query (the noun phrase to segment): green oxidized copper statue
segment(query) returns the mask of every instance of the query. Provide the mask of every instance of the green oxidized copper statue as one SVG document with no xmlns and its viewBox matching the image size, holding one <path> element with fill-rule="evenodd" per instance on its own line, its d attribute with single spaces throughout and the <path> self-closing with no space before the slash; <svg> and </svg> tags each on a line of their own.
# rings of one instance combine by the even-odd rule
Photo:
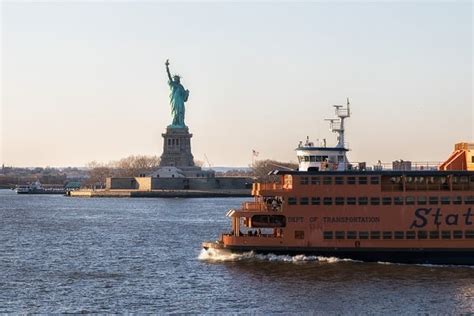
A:
<svg viewBox="0 0 474 316">
<path fill-rule="evenodd" d="M 184 103 L 188 100 L 189 94 L 189 90 L 185 90 L 183 86 L 180 82 L 180 76 L 177 75 L 171 76 L 169 68 L 169 60 L 166 60 L 165 64 L 168 77 L 169 80 L 168 83 L 171 89 L 170 96 L 171 113 L 173 118 L 172 123 L 169 127 L 174 127 L 179 128 L 186 127 L 184 122 L 185 114 L 185 108 Z"/>
</svg>

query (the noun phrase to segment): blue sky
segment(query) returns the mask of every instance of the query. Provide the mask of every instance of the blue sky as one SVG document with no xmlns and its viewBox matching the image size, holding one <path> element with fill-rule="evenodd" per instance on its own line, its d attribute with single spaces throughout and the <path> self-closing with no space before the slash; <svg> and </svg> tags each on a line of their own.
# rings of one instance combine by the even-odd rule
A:
<svg viewBox="0 0 474 316">
<path fill-rule="evenodd" d="M 348 158 L 354 161 L 391 161 L 396 159 L 437 161 L 446 158 L 455 142 L 473 140 L 472 64 L 472 2 L 460 2 L 254 3 L 242 3 L 90 2 L 2 2 L 1 74 L 2 78 L 0 163 L 21 166 L 81 166 L 92 160 L 102 161 L 115 160 L 131 154 L 161 155 L 162 133 L 171 120 L 164 62 L 169 57 L 172 72 L 182 75 L 184 86 L 191 91 L 186 110 L 186 122 L 194 136 L 192 141 L 195 158 L 203 161 L 205 153 L 213 165 L 244 166 L 251 162 L 251 149 L 259 150 L 261 159 L 295 160 L 293 148 L 308 135 L 312 138 L 327 138 L 330 145 L 336 141 L 323 119 L 332 116 L 331 105 L 345 102 L 346 96 L 351 98 L 353 115 L 348 122 L 347 140 L 352 150 Z"/>
</svg>

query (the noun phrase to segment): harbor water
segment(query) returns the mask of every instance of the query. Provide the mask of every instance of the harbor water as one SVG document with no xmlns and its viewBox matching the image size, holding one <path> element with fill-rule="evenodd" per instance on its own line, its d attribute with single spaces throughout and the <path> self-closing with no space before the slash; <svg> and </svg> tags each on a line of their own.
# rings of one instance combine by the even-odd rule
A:
<svg viewBox="0 0 474 316">
<path fill-rule="evenodd" d="M 215 240 L 220 232 L 229 229 L 229 220 L 225 216 L 227 209 L 238 207 L 246 198 L 186 199 L 132 198 L 77 199 L 54 195 L 17 195 L 11 190 L 0 190 L 0 313 L 250 313 L 368 313 L 411 314 L 415 313 L 452 314 L 474 312 L 474 267 L 410 265 L 358 262 L 333 258 L 244 254 L 232 255 L 203 252 L 199 246 L 202 241 Z"/>
</svg>

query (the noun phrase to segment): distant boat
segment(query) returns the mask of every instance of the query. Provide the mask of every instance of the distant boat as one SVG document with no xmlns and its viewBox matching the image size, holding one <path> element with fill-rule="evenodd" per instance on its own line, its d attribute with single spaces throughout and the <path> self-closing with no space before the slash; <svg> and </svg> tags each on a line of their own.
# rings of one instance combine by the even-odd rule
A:
<svg viewBox="0 0 474 316">
<path fill-rule="evenodd" d="M 26 185 L 17 185 L 15 188 L 15 192 L 18 194 L 65 194 L 66 192 L 65 188 L 63 187 L 43 187 L 43 185 L 38 181 L 34 181 L 36 182 Z"/>
</svg>

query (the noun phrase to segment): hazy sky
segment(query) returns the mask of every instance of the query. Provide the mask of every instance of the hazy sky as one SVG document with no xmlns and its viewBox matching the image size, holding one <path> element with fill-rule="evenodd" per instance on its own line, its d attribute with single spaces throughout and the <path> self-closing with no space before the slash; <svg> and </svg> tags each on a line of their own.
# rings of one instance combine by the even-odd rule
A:
<svg viewBox="0 0 474 316">
<path fill-rule="evenodd" d="M 325 119 L 333 114 L 332 104 L 341 104 L 350 96 L 353 113 L 347 124 L 347 141 L 351 148 L 349 159 L 353 161 L 391 161 L 396 159 L 441 161 L 449 155 L 455 142 L 474 140 L 473 79 L 473 6 L 471 2 L 299 3 L 191 3 L 123 2 L 1 2 L 1 124 L 0 163 L 17 166 L 82 166 L 91 160 L 103 161 L 116 160 L 131 154 L 162 155 L 162 134 L 171 121 L 167 81 L 164 62 L 169 57 L 172 72 L 182 75 L 184 87 L 191 91 L 186 110 L 186 122 L 193 134 L 192 145 L 195 159 L 204 160 L 205 153 L 213 165 L 244 166 L 250 164 L 252 148 L 260 151 L 260 158 L 296 161 L 294 147 L 308 135 L 313 139 L 326 137 L 329 144 L 335 144 L 335 135 L 329 132 Z"/>
</svg>

